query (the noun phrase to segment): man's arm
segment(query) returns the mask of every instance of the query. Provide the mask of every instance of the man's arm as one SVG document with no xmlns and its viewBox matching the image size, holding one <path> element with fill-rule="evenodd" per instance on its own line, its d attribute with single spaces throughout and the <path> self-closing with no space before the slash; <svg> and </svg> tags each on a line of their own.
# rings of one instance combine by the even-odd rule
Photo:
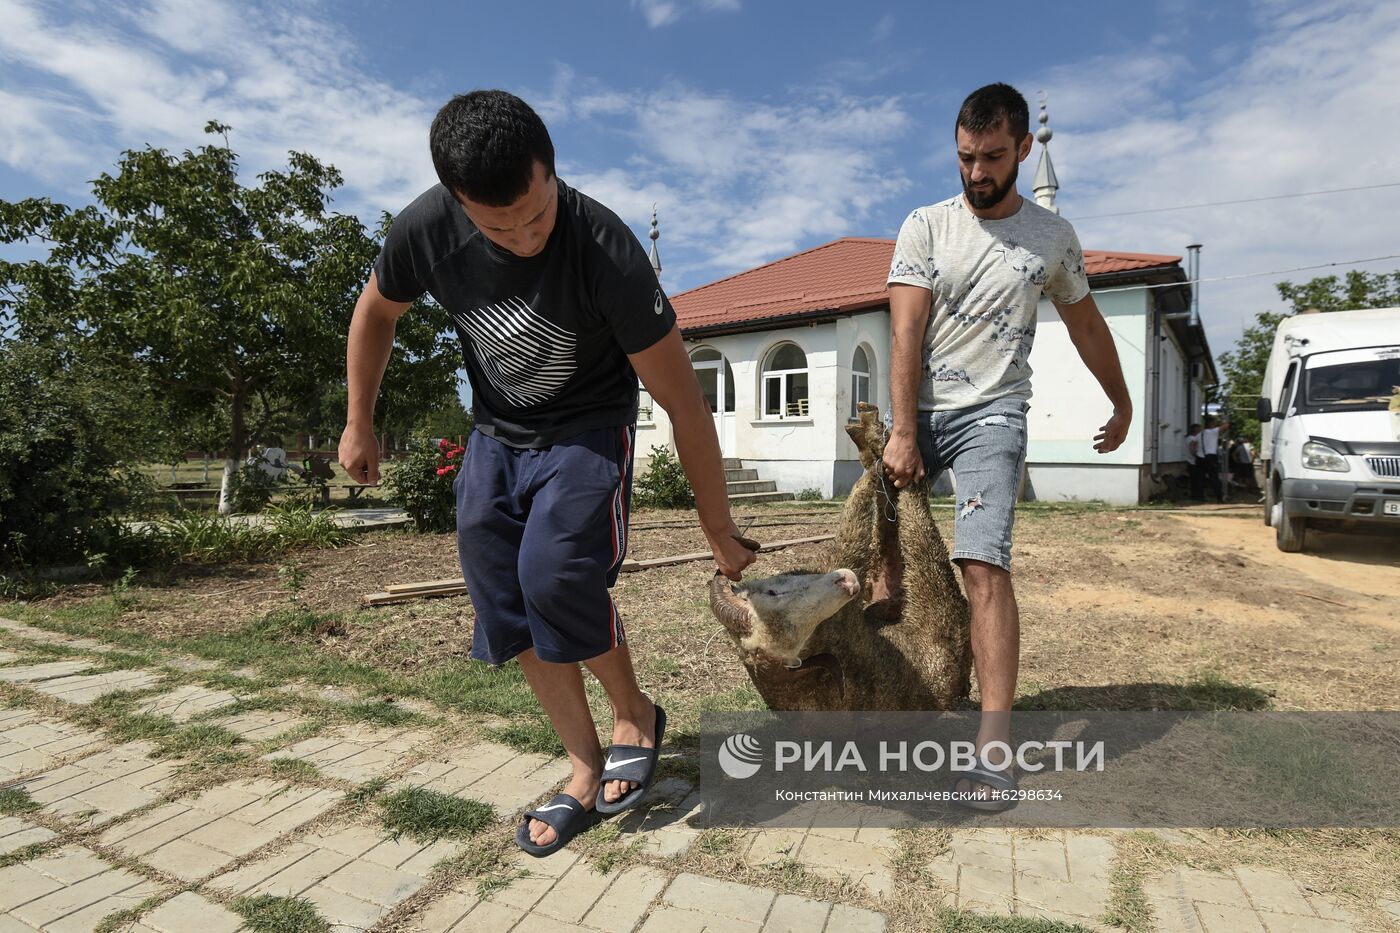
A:
<svg viewBox="0 0 1400 933">
<path fill-rule="evenodd" d="M 1113 414 L 1095 437 L 1094 449 L 1100 453 L 1107 453 L 1117 449 L 1125 438 L 1132 416 L 1132 404 L 1111 334 L 1090 293 L 1073 304 L 1054 304 L 1080 357 L 1097 380 L 1113 406 Z"/>
<path fill-rule="evenodd" d="M 883 457 L 885 468 L 898 488 L 925 477 L 925 468 L 918 447 L 918 399 L 922 376 L 922 348 L 931 306 L 931 291 L 920 286 L 893 284 L 889 286 L 891 314 L 891 365 L 890 392 L 893 424 Z"/>
<path fill-rule="evenodd" d="M 740 580 L 743 570 L 755 560 L 755 554 L 738 541 L 739 531 L 731 516 L 720 448 L 710 410 L 685 350 L 678 327 L 673 326 L 669 333 L 651 346 L 628 357 L 646 389 L 669 415 L 679 458 L 692 487 L 701 525 L 721 571 L 730 579 Z"/>
<path fill-rule="evenodd" d="M 379 483 L 378 446 L 373 431 L 373 412 L 382 378 L 392 350 L 397 320 L 412 304 L 390 301 L 380 293 L 375 275 L 372 271 L 370 277 L 356 305 L 349 330 L 347 353 L 347 422 L 339 444 L 338 459 L 353 480 L 366 483 Z"/>
</svg>

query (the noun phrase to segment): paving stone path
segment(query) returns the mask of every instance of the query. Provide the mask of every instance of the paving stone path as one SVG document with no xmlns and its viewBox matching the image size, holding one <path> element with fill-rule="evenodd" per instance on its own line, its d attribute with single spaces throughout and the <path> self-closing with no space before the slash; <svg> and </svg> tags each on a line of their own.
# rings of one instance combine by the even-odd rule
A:
<svg viewBox="0 0 1400 933">
<path fill-rule="evenodd" d="M 362 796 L 414 788 L 490 804 L 499 820 L 486 831 L 493 838 L 510 831 L 522 810 L 554 791 L 569 774 L 566 761 L 511 749 L 465 732 L 451 716 L 419 704 L 420 720 L 402 728 L 338 722 L 296 709 L 235 709 L 247 696 L 196 682 L 213 662 L 170 656 L 160 669 L 111 669 L 109 646 L 0 619 L 0 681 L 11 701 L 0 707 L 0 790 L 23 792 L 29 803 L 0 816 L 0 933 L 77 933 L 99 927 L 136 933 L 231 933 L 246 929 L 238 899 L 266 896 L 300 899 L 338 933 L 370 930 L 513 933 L 875 933 L 886 929 L 899 897 L 917 896 L 963 912 L 1059 922 L 1053 929 L 1104 930 L 1116 853 L 1112 833 L 956 829 L 919 870 L 926 881 L 917 891 L 896 890 L 896 865 L 907 867 L 894 815 L 851 828 L 816 827 L 725 832 L 722 858 L 712 858 L 694 785 L 674 776 L 657 783 L 650 806 L 614 820 L 623 857 L 591 858 L 577 845 L 545 859 L 531 859 L 508 845 L 485 876 L 442 868 L 456 858 L 492 849 L 482 838 L 426 842 L 388 832 Z M 1162 933 L 1330 933 L 1367 928 L 1351 910 L 1273 869 L 1242 865 L 1225 872 L 1179 867 L 1144 879 L 1142 892 Z M 116 693 L 147 719 L 215 724 L 257 750 L 254 772 L 187 778 L 182 758 L 160 757 L 154 740 L 124 741 L 63 716 Z M 795 867 L 828 897 L 801 896 L 758 883 Z M 306 690 L 295 695 L 331 705 L 359 697 Z M 1383 905 L 1400 924 L 1400 902 Z"/>
</svg>

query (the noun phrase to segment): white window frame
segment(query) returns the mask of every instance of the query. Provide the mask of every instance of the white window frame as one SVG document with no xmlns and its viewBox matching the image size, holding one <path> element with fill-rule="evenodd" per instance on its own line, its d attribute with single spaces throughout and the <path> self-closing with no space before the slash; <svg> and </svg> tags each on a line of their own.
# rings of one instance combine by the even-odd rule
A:
<svg viewBox="0 0 1400 933">
<path fill-rule="evenodd" d="M 760 409 L 759 414 L 760 420 L 768 421 L 791 420 L 811 420 L 810 405 L 811 386 L 810 381 L 810 366 L 801 368 L 778 370 L 764 369 L 761 374 Z M 787 390 L 789 378 L 799 374 L 808 377 L 808 396 L 800 401 L 807 403 L 807 413 L 788 414 Z M 790 341 L 784 341 L 769 349 L 762 359 L 771 361 L 783 347 L 790 345 L 802 353 L 804 361 L 807 357 L 807 353 L 802 347 Z M 778 402 L 777 414 L 769 413 L 769 381 L 777 382 Z"/>
<path fill-rule="evenodd" d="M 737 394 L 731 364 L 728 357 L 716 347 L 706 344 L 695 347 L 687 353 L 691 365 L 694 369 L 697 363 L 707 368 L 717 364 L 717 397 L 713 414 L 734 416 L 736 410 Z M 703 352 L 716 353 L 717 359 L 695 360 L 696 355 Z"/>
<path fill-rule="evenodd" d="M 654 424 L 654 409 L 655 403 L 650 393 L 639 380 L 638 385 L 638 405 L 637 424 L 642 425 Z"/>
<path fill-rule="evenodd" d="M 862 352 L 866 358 L 866 371 L 855 369 L 854 351 L 852 357 L 852 372 L 850 420 L 855 421 L 859 419 L 859 411 L 858 406 L 861 401 L 877 404 L 879 403 L 872 400 L 870 393 L 871 381 L 870 363 L 871 351 L 863 344 L 857 344 L 856 352 Z M 864 389 L 863 398 L 860 389 L 863 383 Z"/>
</svg>

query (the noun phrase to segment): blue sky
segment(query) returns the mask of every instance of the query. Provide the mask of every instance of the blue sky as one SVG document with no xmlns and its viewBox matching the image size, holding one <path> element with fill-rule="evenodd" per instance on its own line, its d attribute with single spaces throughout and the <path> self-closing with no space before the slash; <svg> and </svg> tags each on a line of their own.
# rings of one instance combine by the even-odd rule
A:
<svg viewBox="0 0 1400 933">
<path fill-rule="evenodd" d="M 533 103 L 552 129 L 562 177 L 615 209 L 644 237 L 653 203 L 660 209 L 665 284 L 673 293 L 843 235 L 893 236 L 908 210 L 957 192 L 950 126 L 966 92 L 992 80 L 1010 80 L 1032 101 L 1047 91 L 1065 217 L 1400 181 L 1400 4 L 1354 2 L 977 4 L 784 2 L 753 0 L 589 0 L 499 3 L 169 0 L 49 3 L 0 1 L 0 199 L 44 195 L 75 204 L 88 198 L 86 181 L 111 165 L 120 149 L 150 144 L 176 149 L 200 145 L 206 120 L 227 122 L 248 174 L 284 163 L 287 149 L 310 151 L 345 172 L 336 206 L 368 220 L 384 209 L 396 211 L 434 180 L 425 142 L 434 109 L 454 92 L 487 85 L 509 88 Z M 1085 247 L 1180 254 L 1189 242 L 1204 242 L 1203 276 L 1213 277 L 1400 252 L 1400 188 L 1258 204 L 1082 221 L 1076 224 Z M 1255 311 L 1278 306 L 1271 282 L 1321 272 L 1204 285 L 1201 306 L 1214 351 L 1227 350 Z M 1023 192 L 1034 169 L 1035 153 L 1023 168 Z M 1376 271 L 1400 267 L 1398 260 L 1360 267 Z"/>
</svg>

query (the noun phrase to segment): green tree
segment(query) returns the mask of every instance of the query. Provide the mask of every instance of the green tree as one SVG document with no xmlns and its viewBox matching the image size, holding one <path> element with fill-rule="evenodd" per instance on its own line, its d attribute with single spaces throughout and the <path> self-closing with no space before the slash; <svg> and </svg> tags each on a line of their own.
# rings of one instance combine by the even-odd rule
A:
<svg viewBox="0 0 1400 933">
<path fill-rule="evenodd" d="M 0 335 L 0 569 L 68 562 L 109 552 L 118 541 L 117 517 L 148 484 L 133 464 L 144 448 L 132 426 L 141 424 L 147 409 L 147 396 L 132 371 L 130 361 L 90 343 L 67 340 L 41 345 Z M 121 384 L 124 391 L 112 391 L 103 384 Z"/>
<path fill-rule="evenodd" d="M 1212 399 L 1228 409 L 1233 433 L 1245 435 L 1257 446 L 1260 435 L 1259 423 L 1255 414 L 1255 403 L 1260 394 L 1265 370 L 1279 323 L 1294 314 L 1311 310 L 1322 312 L 1400 305 L 1400 271 L 1372 274 L 1353 269 L 1342 278 L 1335 276 L 1318 277 L 1301 284 L 1282 282 L 1276 284 L 1279 295 L 1290 307 L 1284 312 L 1263 311 L 1257 314 L 1253 323 L 1246 327 L 1233 349 L 1221 354 L 1218 361 L 1222 379 Z"/>
<path fill-rule="evenodd" d="M 113 174 L 104 173 L 92 183 L 96 205 L 73 209 L 43 198 L 0 204 L 0 243 L 23 241 L 48 247 L 45 259 L 0 264 L 0 315 L 11 315 L 20 338 L 39 344 L 60 334 L 76 334 L 124 352 L 140 363 L 156 387 L 163 416 L 178 424 L 190 419 L 227 421 L 221 512 L 227 510 L 229 481 L 252 441 L 285 428 L 303 400 L 343 381 L 346 337 L 352 310 L 391 217 L 383 215 L 376 237 L 369 235 L 357 218 L 329 210 L 330 194 L 343 181 L 339 172 L 308 154 L 290 152 L 287 170 L 264 172 L 252 188 L 239 184 L 237 155 L 228 147 L 227 127 L 211 121 L 205 131 L 224 140 L 175 156 L 155 147 L 124 152 Z M 432 398 L 452 389 L 457 363 L 448 338 L 448 317 L 442 309 L 426 301 L 398 322 L 395 347 L 399 352 L 384 381 L 391 396 Z"/>
<path fill-rule="evenodd" d="M 418 438 L 446 438 L 455 442 L 459 437 L 465 439 L 473 429 L 473 417 L 465 408 L 454 392 L 447 404 L 420 417 L 413 428 L 412 434 Z"/>
</svg>

